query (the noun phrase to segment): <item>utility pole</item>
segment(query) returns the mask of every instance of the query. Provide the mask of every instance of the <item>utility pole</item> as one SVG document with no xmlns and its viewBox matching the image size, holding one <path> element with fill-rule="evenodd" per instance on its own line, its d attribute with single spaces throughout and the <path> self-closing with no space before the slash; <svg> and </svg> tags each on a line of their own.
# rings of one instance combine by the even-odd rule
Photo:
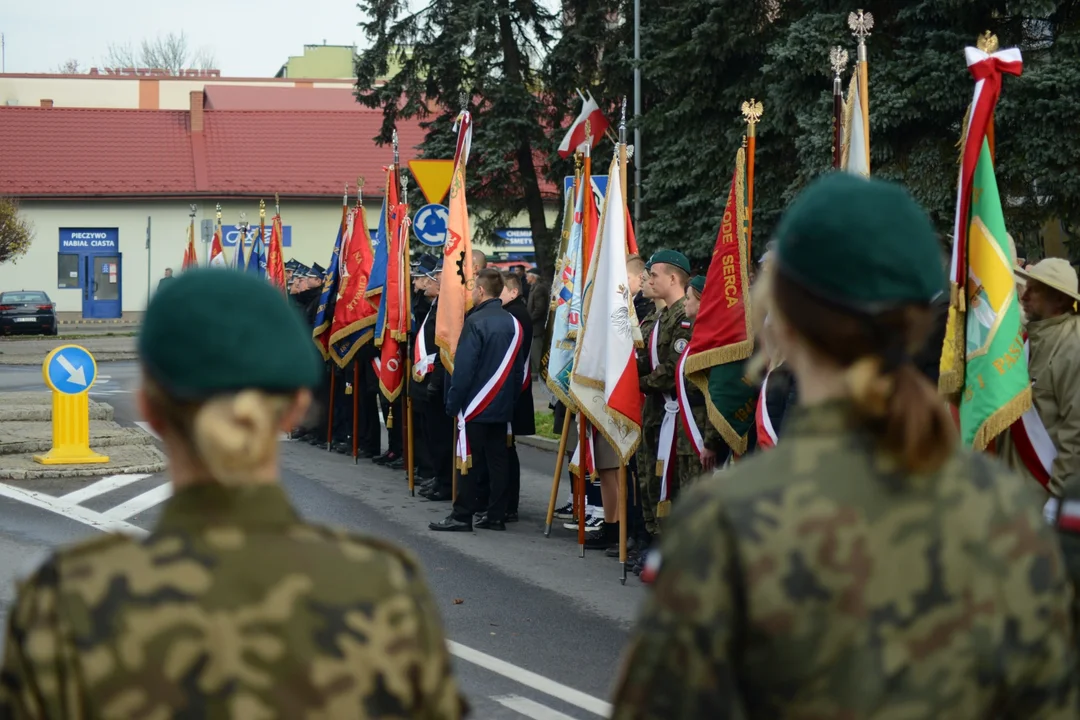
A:
<svg viewBox="0 0 1080 720">
<path fill-rule="evenodd" d="M 148 216 L 147 221 L 146 237 L 147 265 L 147 303 L 149 303 L 152 288 L 151 263 L 151 216 Z"/>
<path fill-rule="evenodd" d="M 640 124 L 641 104 L 640 41 L 640 0 L 634 0 L 634 72 L 633 76 L 634 92 L 634 221 L 635 232 L 640 233 L 640 195 L 642 156 Z"/>
<path fill-rule="evenodd" d="M 0 32 L 0 73 L 6 72 L 6 40 L 4 34 Z"/>
</svg>

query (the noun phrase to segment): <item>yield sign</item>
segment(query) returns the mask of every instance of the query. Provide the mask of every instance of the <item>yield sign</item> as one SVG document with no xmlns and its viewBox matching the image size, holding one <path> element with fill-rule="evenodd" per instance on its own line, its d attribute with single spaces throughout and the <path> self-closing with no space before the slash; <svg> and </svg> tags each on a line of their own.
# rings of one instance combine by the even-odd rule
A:
<svg viewBox="0 0 1080 720">
<path fill-rule="evenodd" d="M 414 159 L 408 162 L 409 167 L 428 204 L 440 204 L 449 191 L 453 173 L 454 160 L 447 160 Z"/>
</svg>

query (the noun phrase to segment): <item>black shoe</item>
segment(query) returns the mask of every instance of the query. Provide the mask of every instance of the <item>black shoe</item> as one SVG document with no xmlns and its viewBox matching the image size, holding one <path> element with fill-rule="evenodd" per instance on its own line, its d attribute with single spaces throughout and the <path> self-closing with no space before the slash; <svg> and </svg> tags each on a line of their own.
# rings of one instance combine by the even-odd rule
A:
<svg viewBox="0 0 1080 720">
<path fill-rule="evenodd" d="M 306 441 L 311 445 L 315 446 L 322 445 L 326 444 L 325 437 L 317 434 L 312 434 Z"/>
<path fill-rule="evenodd" d="M 617 547 L 619 536 L 619 523 L 610 523 L 604 522 L 600 531 L 585 539 L 584 548 L 592 550 L 606 550 L 614 545 Z"/>
<path fill-rule="evenodd" d="M 453 501 L 452 492 L 436 489 L 429 493 L 425 493 L 423 496 L 427 499 L 434 502 L 438 502 Z"/>
<path fill-rule="evenodd" d="M 476 512 L 473 517 L 474 526 L 479 527 L 479 523 L 485 521 L 487 517 L 487 512 Z"/>
<path fill-rule="evenodd" d="M 418 491 L 425 492 L 429 492 L 434 490 L 437 488 L 437 484 L 435 480 L 431 480 L 429 481 L 419 482 L 415 482 L 414 486 Z"/>
<path fill-rule="evenodd" d="M 370 459 L 380 456 L 381 452 L 377 450 L 366 449 L 361 447 L 358 450 L 357 458 Z"/>
<path fill-rule="evenodd" d="M 351 443 L 347 442 L 338 442 L 333 444 L 332 450 L 338 453 L 346 455 L 351 455 L 352 451 Z"/>
<path fill-rule="evenodd" d="M 388 451 L 387 452 L 377 457 L 372 459 L 372 462 L 378 465 L 384 465 L 399 458 L 395 453 Z"/>
<path fill-rule="evenodd" d="M 426 499 L 430 499 L 429 496 L 434 493 L 436 488 L 425 487 L 420 489 L 416 492 L 419 496 Z"/>
<path fill-rule="evenodd" d="M 383 463 L 383 467 L 393 470 L 404 470 L 404 461 L 402 457 L 398 457 L 390 461 L 384 464 Z"/>
<path fill-rule="evenodd" d="M 508 512 L 503 520 L 508 523 L 515 522 L 519 522 L 519 516 L 517 512 Z"/>
<path fill-rule="evenodd" d="M 635 551 L 637 547 L 637 541 L 633 538 L 628 538 L 627 543 L 628 563 L 631 556 L 636 554 Z M 616 537 L 616 544 L 607 549 L 606 554 L 608 557 L 615 558 L 619 558 L 619 549 Z"/>
<path fill-rule="evenodd" d="M 472 524 L 466 521 L 457 520 L 452 515 L 437 523 L 429 523 L 429 529 L 433 531 L 452 532 L 471 532 L 473 528 Z"/>
<path fill-rule="evenodd" d="M 486 529 L 496 531 L 506 531 L 506 526 L 504 521 L 490 521 L 485 513 L 484 518 L 478 522 L 474 523 L 474 527 L 480 529 Z"/>
</svg>

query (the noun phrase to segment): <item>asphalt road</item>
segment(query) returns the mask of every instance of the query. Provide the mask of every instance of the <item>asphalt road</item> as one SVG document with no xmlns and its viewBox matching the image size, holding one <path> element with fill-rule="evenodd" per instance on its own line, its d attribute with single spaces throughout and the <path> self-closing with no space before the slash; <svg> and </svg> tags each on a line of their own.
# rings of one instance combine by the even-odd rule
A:
<svg viewBox="0 0 1080 720">
<path fill-rule="evenodd" d="M 645 590 L 632 574 L 625 587 L 619 583 L 619 563 L 593 551 L 579 559 L 576 536 L 557 523 L 550 539 L 542 534 L 555 454 L 519 446 L 522 467 L 521 522 L 509 526 L 507 533 L 438 534 L 427 531 L 427 522 L 444 517 L 450 507 L 408 496 L 405 475 L 301 443 L 289 441 L 283 444 L 282 480 L 290 496 L 305 518 L 386 538 L 412 550 L 421 560 L 444 620 L 460 682 L 474 709 L 474 719 L 590 720 L 607 715 L 607 704 L 629 630 Z M 136 532 L 152 527 L 170 490 L 164 474 L 136 478 L 42 480 L 0 484 L 0 613 L 6 614 L 13 592 L 12 578 L 36 564 L 51 548 L 89 536 L 110 523 Z M 117 423 L 140 426 L 133 395 L 138 369 L 133 362 L 102 363 L 91 397 L 114 405 Z M 43 389 L 40 367 L 1 367 L 0 372 L 0 403 L 5 392 Z"/>
</svg>

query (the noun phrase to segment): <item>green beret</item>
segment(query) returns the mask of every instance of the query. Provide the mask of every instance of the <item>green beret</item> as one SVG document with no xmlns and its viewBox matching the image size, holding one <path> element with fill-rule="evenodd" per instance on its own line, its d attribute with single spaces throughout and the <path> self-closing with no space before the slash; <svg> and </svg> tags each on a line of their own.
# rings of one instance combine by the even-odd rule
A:
<svg viewBox="0 0 1080 720">
<path fill-rule="evenodd" d="M 298 313 L 282 294 L 265 280 L 251 274 L 222 269 L 199 269 L 185 272 L 154 295 L 145 313 L 138 339 L 138 354 L 146 373 L 170 395 L 181 400 L 197 400 L 244 389 L 258 389 L 274 392 L 285 392 L 318 386 L 322 375 L 322 364 L 312 339 L 312 333 Z"/>
<path fill-rule="evenodd" d="M 834 171 L 811 183 L 794 201 L 785 213 L 777 229 L 776 260 L 778 270 L 808 291 L 836 304 L 864 312 L 875 313 L 904 305 L 928 303 L 947 285 L 937 235 L 926 212 L 902 186 L 890 182 Z"/>
<path fill-rule="evenodd" d="M 689 286 L 698 292 L 699 295 L 704 293 L 706 282 L 706 277 L 701 275 L 696 275 L 690 279 Z"/>
<path fill-rule="evenodd" d="M 688 274 L 691 272 L 690 264 L 686 256 L 677 251 L 663 249 L 656 252 L 652 255 L 649 261 L 648 266 L 651 270 L 651 266 L 660 263 L 668 264 L 679 268 Z"/>
</svg>

